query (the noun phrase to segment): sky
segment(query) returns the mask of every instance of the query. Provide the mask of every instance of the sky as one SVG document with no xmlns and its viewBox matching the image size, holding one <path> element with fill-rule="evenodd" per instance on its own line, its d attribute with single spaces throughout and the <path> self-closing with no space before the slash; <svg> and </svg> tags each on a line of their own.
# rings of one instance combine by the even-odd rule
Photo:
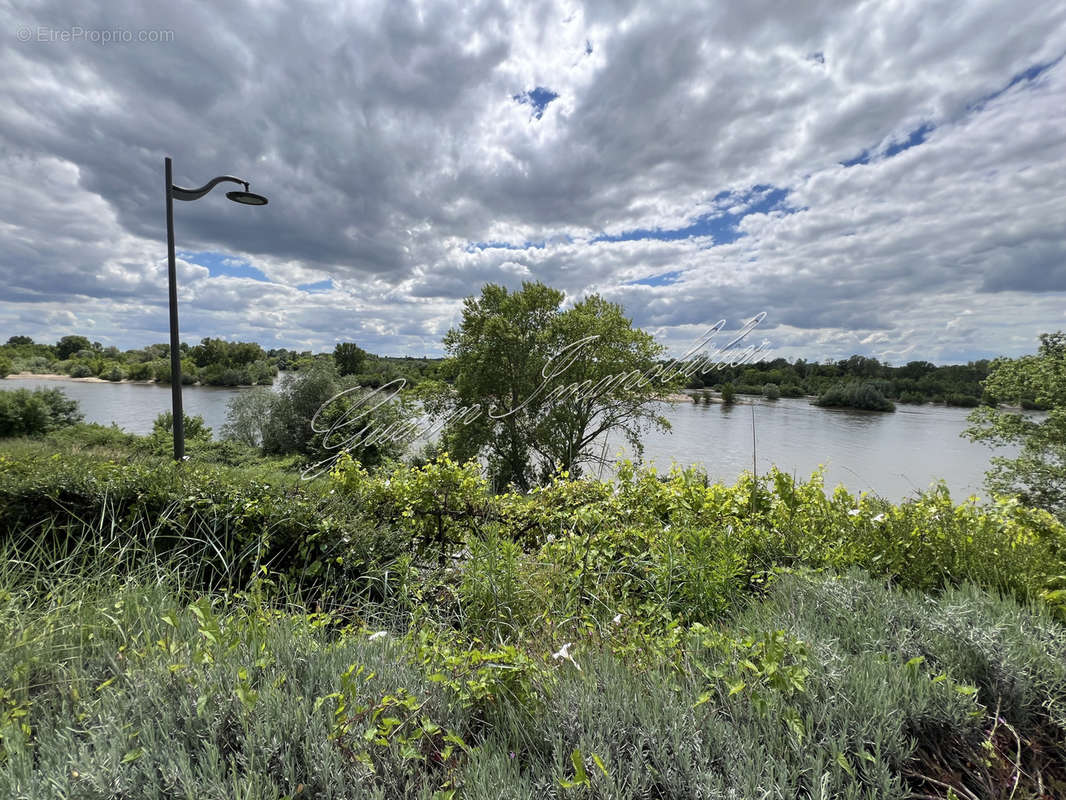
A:
<svg viewBox="0 0 1066 800">
<path fill-rule="evenodd" d="M 125 349 L 168 340 L 163 158 L 173 157 L 175 183 L 190 189 L 224 173 L 241 177 L 271 202 L 254 208 L 228 202 L 225 184 L 197 202 L 174 202 L 182 340 L 194 343 L 208 336 L 318 352 L 348 340 L 380 355 L 440 355 L 442 335 L 460 319 L 463 300 L 489 281 L 515 288 L 535 279 L 566 291 L 568 305 L 593 292 L 622 305 L 629 317 L 677 355 L 721 318 L 733 329 L 766 311 L 757 333 L 783 358 L 840 359 L 859 352 L 897 365 L 917 358 L 946 364 L 1036 351 L 1038 334 L 1066 327 L 1066 4 L 1015 0 L 772 3 L 766 2 L 404 2 L 15 2 L 0 2 L 0 341 L 17 334 L 48 342 L 73 332 Z"/>
</svg>

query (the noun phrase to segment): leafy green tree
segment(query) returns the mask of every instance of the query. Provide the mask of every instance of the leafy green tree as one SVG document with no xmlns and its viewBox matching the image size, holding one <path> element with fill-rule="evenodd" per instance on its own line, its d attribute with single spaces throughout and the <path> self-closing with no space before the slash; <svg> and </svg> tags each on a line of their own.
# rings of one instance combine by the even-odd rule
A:
<svg viewBox="0 0 1066 800">
<path fill-rule="evenodd" d="M 732 383 L 726 382 L 721 389 L 722 400 L 723 404 L 728 405 L 735 403 L 735 399 L 736 391 Z"/>
<path fill-rule="evenodd" d="M 6 344 L 10 346 L 27 345 L 31 345 L 34 343 L 32 337 L 17 335 L 9 338 Z"/>
<path fill-rule="evenodd" d="M 999 402 L 1030 400 L 1047 408 L 1047 416 L 1040 418 L 996 407 L 982 406 L 971 413 L 968 419 L 971 424 L 963 434 L 972 439 L 994 446 L 1011 445 L 1021 448 L 1016 458 L 992 457 L 992 468 L 986 475 L 987 486 L 992 492 L 1017 496 L 1028 505 L 1047 510 L 1066 522 L 1066 333 L 1061 332 L 1041 334 L 1038 353 L 1015 359 L 998 359 L 991 363 L 990 373 L 984 384 L 985 390 Z"/>
<path fill-rule="evenodd" d="M 55 347 L 57 360 L 65 360 L 82 350 L 90 351 L 92 348 L 92 344 L 85 336 L 69 335 L 61 338 L 57 343 Z"/>
<path fill-rule="evenodd" d="M 0 378 L 4 378 L 13 372 L 13 366 L 11 360 L 4 356 L 0 356 Z"/>
<path fill-rule="evenodd" d="M 639 380 L 642 373 L 653 372 L 662 350 L 647 333 L 634 328 L 618 306 L 593 295 L 566 311 L 559 310 L 565 294 L 540 283 L 525 283 L 516 293 L 494 284 L 485 285 L 480 296 L 467 298 L 461 323 L 444 337 L 448 360 L 442 368 L 445 377 L 454 377 L 454 386 L 438 395 L 430 410 L 451 415 L 443 437 L 446 449 L 461 461 L 484 455 L 496 490 L 511 485 L 524 492 L 559 469 L 578 473 L 583 465 L 597 460 L 595 444 L 613 430 L 622 433 L 639 452 L 641 430 L 648 425 L 669 427 L 648 402 L 680 386 L 681 378 Z"/>
<path fill-rule="evenodd" d="M 257 343 L 249 342 L 231 342 L 221 339 L 203 338 L 201 343 L 189 350 L 189 356 L 197 367 L 203 368 L 217 365 L 226 368 L 242 367 L 267 358 L 267 354 Z"/>
<path fill-rule="evenodd" d="M 336 344 L 333 354 L 333 358 L 338 372 L 341 376 L 358 374 L 363 371 L 368 353 L 354 343 L 345 342 Z"/>
</svg>

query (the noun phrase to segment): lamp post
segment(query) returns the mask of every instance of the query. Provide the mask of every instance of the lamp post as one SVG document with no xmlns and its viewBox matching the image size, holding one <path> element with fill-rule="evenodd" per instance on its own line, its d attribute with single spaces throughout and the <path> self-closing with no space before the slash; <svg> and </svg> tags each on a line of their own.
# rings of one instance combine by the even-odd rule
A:
<svg viewBox="0 0 1066 800">
<path fill-rule="evenodd" d="M 232 201 L 247 205 L 266 205 L 268 201 L 266 197 L 248 192 L 249 183 L 233 176 L 219 176 L 198 189 L 187 189 L 176 186 L 172 183 L 172 158 L 165 157 L 166 209 L 168 245 L 168 266 L 172 402 L 174 454 L 176 462 L 184 460 L 184 421 L 182 403 L 180 350 L 178 322 L 176 272 L 173 215 L 173 200 L 193 201 L 205 195 L 221 182 L 237 183 L 244 186 L 244 191 L 230 191 L 225 195 Z"/>
</svg>

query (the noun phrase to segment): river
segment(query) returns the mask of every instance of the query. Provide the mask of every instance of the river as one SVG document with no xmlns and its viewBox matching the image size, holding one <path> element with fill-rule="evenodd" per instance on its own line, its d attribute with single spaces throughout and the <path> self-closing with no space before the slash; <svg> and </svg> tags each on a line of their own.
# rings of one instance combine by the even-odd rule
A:
<svg viewBox="0 0 1066 800">
<path fill-rule="evenodd" d="M 979 491 L 993 451 L 961 437 L 969 409 L 947 407 L 898 405 L 895 413 L 830 410 L 811 406 L 806 399 L 755 400 L 747 399 L 731 407 L 715 404 L 663 403 L 663 412 L 672 425 L 671 433 L 649 432 L 644 438 L 644 459 L 664 471 L 674 464 L 702 464 L 712 479 L 730 482 L 753 464 L 752 411 L 754 407 L 755 457 L 758 470 L 764 473 L 772 464 L 800 478 L 806 478 L 821 464 L 826 465 L 826 487 L 842 484 L 853 492 L 872 491 L 896 502 L 943 478 L 957 502 Z M 156 415 L 171 408 L 171 387 L 152 384 L 99 383 L 33 378 L 11 378 L 0 383 L 3 388 L 59 388 L 78 401 L 87 422 L 114 423 L 127 431 L 142 434 L 150 432 Z M 183 387 L 184 408 L 188 415 L 201 415 L 217 437 L 225 421 L 228 402 L 248 388 Z M 619 447 L 609 442 L 607 455 L 616 455 Z"/>
</svg>

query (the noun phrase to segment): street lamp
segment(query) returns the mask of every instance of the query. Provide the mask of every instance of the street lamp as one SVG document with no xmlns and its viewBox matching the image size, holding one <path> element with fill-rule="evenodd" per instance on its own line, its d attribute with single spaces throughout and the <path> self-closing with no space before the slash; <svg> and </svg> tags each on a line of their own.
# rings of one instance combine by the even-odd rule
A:
<svg viewBox="0 0 1066 800">
<path fill-rule="evenodd" d="M 267 205 L 267 197 L 248 192 L 249 183 L 233 176 L 219 176 L 198 189 L 187 189 L 176 186 L 172 183 L 172 158 L 165 157 L 166 208 L 168 245 L 168 265 L 172 401 L 174 456 L 179 463 L 184 457 L 184 423 L 182 403 L 180 349 L 178 323 L 176 273 L 173 216 L 173 200 L 193 201 L 205 195 L 221 182 L 237 183 L 244 186 L 244 191 L 230 191 L 225 195 L 232 201 L 247 205 Z"/>
</svg>

